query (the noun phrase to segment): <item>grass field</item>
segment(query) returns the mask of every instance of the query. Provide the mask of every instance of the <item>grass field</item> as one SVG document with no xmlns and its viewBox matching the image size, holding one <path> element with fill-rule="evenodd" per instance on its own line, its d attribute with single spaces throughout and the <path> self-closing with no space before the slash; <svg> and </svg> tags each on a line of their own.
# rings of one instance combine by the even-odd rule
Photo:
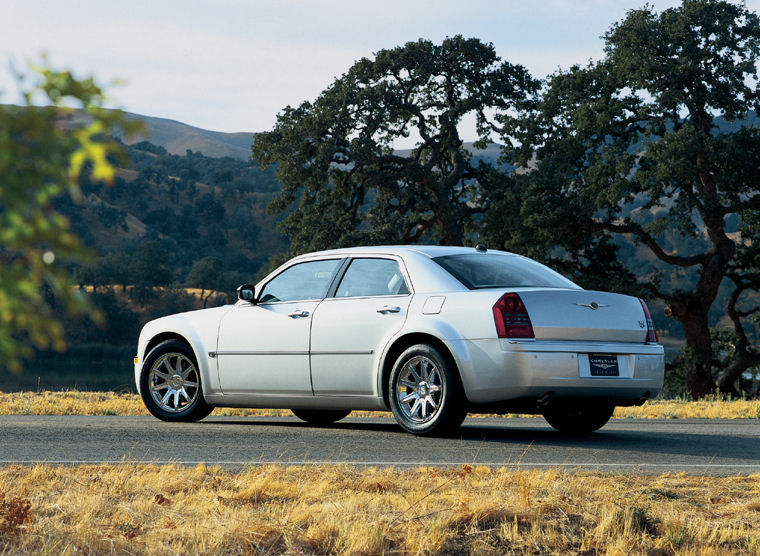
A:
<svg viewBox="0 0 760 556">
<path fill-rule="evenodd" d="M 760 475 L 718 478 L 676 474 L 648 477 L 620 474 L 575 473 L 553 470 L 494 469 L 466 466 L 456 469 L 421 468 L 409 470 L 322 466 L 310 467 L 263 466 L 234 471 L 200 465 L 196 467 L 142 465 L 127 463 L 109 466 L 8 466 L 0 468 L 0 553 L 19 554 L 459 554 L 760 554 Z"/>
<path fill-rule="evenodd" d="M 112 392 L 51 391 L 29 392 L 0 393 L 0 415 L 149 415 L 140 397 L 134 394 L 120 394 Z M 715 418 L 735 419 L 740 418 L 760 419 L 760 400 L 729 400 L 718 398 L 697 401 L 675 400 L 655 400 L 638 407 L 621 407 L 616 409 L 614 418 L 656 418 L 660 419 Z M 246 416 L 260 415 L 267 416 L 290 415 L 290 410 L 217 408 L 213 415 Z M 380 412 L 358 411 L 351 414 L 357 416 L 391 417 L 389 412 Z M 506 414 L 505 418 L 514 417 Z"/>
<path fill-rule="evenodd" d="M 443 554 L 510 554 L 645 555 L 760 554 L 760 476 L 710 477 L 681 473 L 647 477 L 617 472 L 607 474 L 548 470 L 522 470 L 519 465 L 499 469 L 483 467 L 395 469 L 342 466 L 250 466 L 238 471 L 209 466 L 148 465 L 127 461 L 118 465 L 55 466 L 48 465 L 0 467 L 0 554 Z M 0 394 L 0 414 L 83 415 L 148 415 L 139 397 L 129 394 L 72 391 Z M 637 408 L 618 408 L 616 418 L 759 418 L 760 401 L 714 399 L 700 402 L 654 401 Z M 221 415 L 289 415 L 289 410 L 216 410 Z M 355 412 L 359 415 L 384 416 L 388 413 Z"/>
</svg>

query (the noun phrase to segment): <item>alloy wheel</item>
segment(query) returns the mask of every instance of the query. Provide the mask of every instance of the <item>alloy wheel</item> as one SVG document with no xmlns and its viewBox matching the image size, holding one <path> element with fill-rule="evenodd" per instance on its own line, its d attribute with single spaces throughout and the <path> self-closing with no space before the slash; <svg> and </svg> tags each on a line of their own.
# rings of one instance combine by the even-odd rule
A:
<svg viewBox="0 0 760 556">
<path fill-rule="evenodd" d="M 440 371 L 433 361 L 424 356 L 415 356 L 408 361 L 398 374 L 395 390 L 399 407 L 407 419 L 416 424 L 423 424 L 433 419 L 440 409 L 444 391 L 444 385 Z"/>
<path fill-rule="evenodd" d="M 198 372 L 196 366 L 185 354 L 170 352 L 159 357 L 151 367 L 148 379 L 151 397 L 160 409 L 172 413 L 181 412 L 194 402 L 200 393 Z"/>
</svg>

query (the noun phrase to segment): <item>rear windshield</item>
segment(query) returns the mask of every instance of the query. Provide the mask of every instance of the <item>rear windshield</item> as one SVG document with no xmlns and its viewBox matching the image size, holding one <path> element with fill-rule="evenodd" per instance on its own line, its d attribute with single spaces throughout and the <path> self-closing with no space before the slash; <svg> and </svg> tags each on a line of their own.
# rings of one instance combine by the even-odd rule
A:
<svg viewBox="0 0 760 556">
<path fill-rule="evenodd" d="M 513 287 L 539 287 L 580 289 L 578 286 L 558 273 L 541 264 L 526 258 L 511 255 L 480 253 L 466 254 L 437 257 L 432 259 L 469 289 Z"/>
</svg>

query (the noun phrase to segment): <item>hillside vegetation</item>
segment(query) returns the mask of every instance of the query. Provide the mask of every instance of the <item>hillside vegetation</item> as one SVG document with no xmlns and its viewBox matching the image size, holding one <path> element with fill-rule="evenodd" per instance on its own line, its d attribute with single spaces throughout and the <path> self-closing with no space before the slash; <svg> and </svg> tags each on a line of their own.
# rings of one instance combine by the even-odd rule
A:
<svg viewBox="0 0 760 556">
<path fill-rule="evenodd" d="M 68 349 L 63 353 L 38 350 L 33 358 L 25 363 L 24 374 L 0 373 L 0 388 L 7 389 L 76 387 L 101 388 L 129 387 L 128 375 L 139 329 L 147 321 L 167 314 L 227 303 L 238 284 L 255 280 L 267 267 L 269 258 L 285 249 L 287 244 L 276 229 L 276 221 L 266 215 L 266 207 L 279 187 L 274 169 L 262 170 L 255 162 L 227 157 L 216 158 L 189 151 L 180 156 L 145 141 L 124 147 L 128 158 L 119 162 L 112 184 L 107 184 L 85 172 L 80 178 L 81 198 L 63 194 L 54 201 L 56 209 L 68 219 L 72 231 L 92 252 L 89 261 L 69 266 L 82 293 L 90 297 L 102 316 L 68 316 L 63 306 L 53 304 L 54 314 L 63 322 Z M 186 288 L 198 288 L 193 295 Z"/>
</svg>

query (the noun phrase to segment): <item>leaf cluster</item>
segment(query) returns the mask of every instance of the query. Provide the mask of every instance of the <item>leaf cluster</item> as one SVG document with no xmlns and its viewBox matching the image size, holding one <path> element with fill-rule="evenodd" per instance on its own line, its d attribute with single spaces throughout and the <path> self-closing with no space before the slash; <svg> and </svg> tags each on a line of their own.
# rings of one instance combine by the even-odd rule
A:
<svg viewBox="0 0 760 556">
<path fill-rule="evenodd" d="M 92 313 L 92 307 L 73 290 L 67 264 L 86 259 L 88 254 L 70 228 L 68 220 L 54 206 L 54 199 L 65 194 L 80 200 L 81 193 L 76 179 L 86 167 L 96 179 L 109 180 L 113 178 L 113 167 L 110 158 L 121 153 L 118 145 L 107 134 L 116 124 L 131 129 L 118 111 L 103 111 L 103 92 L 91 78 L 77 79 L 68 71 L 59 72 L 44 67 L 36 69 L 37 83 L 23 91 L 25 106 L 0 105 L 0 358 L 12 369 L 19 370 L 21 357 L 29 354 L 32 346 L 64 350 L 63 327 L 53 316 L 53 307 L 60 306 L 70 313 Z M 86 117 L 75 122 L 71 104 L 80 105 Z"/>
</svg>

